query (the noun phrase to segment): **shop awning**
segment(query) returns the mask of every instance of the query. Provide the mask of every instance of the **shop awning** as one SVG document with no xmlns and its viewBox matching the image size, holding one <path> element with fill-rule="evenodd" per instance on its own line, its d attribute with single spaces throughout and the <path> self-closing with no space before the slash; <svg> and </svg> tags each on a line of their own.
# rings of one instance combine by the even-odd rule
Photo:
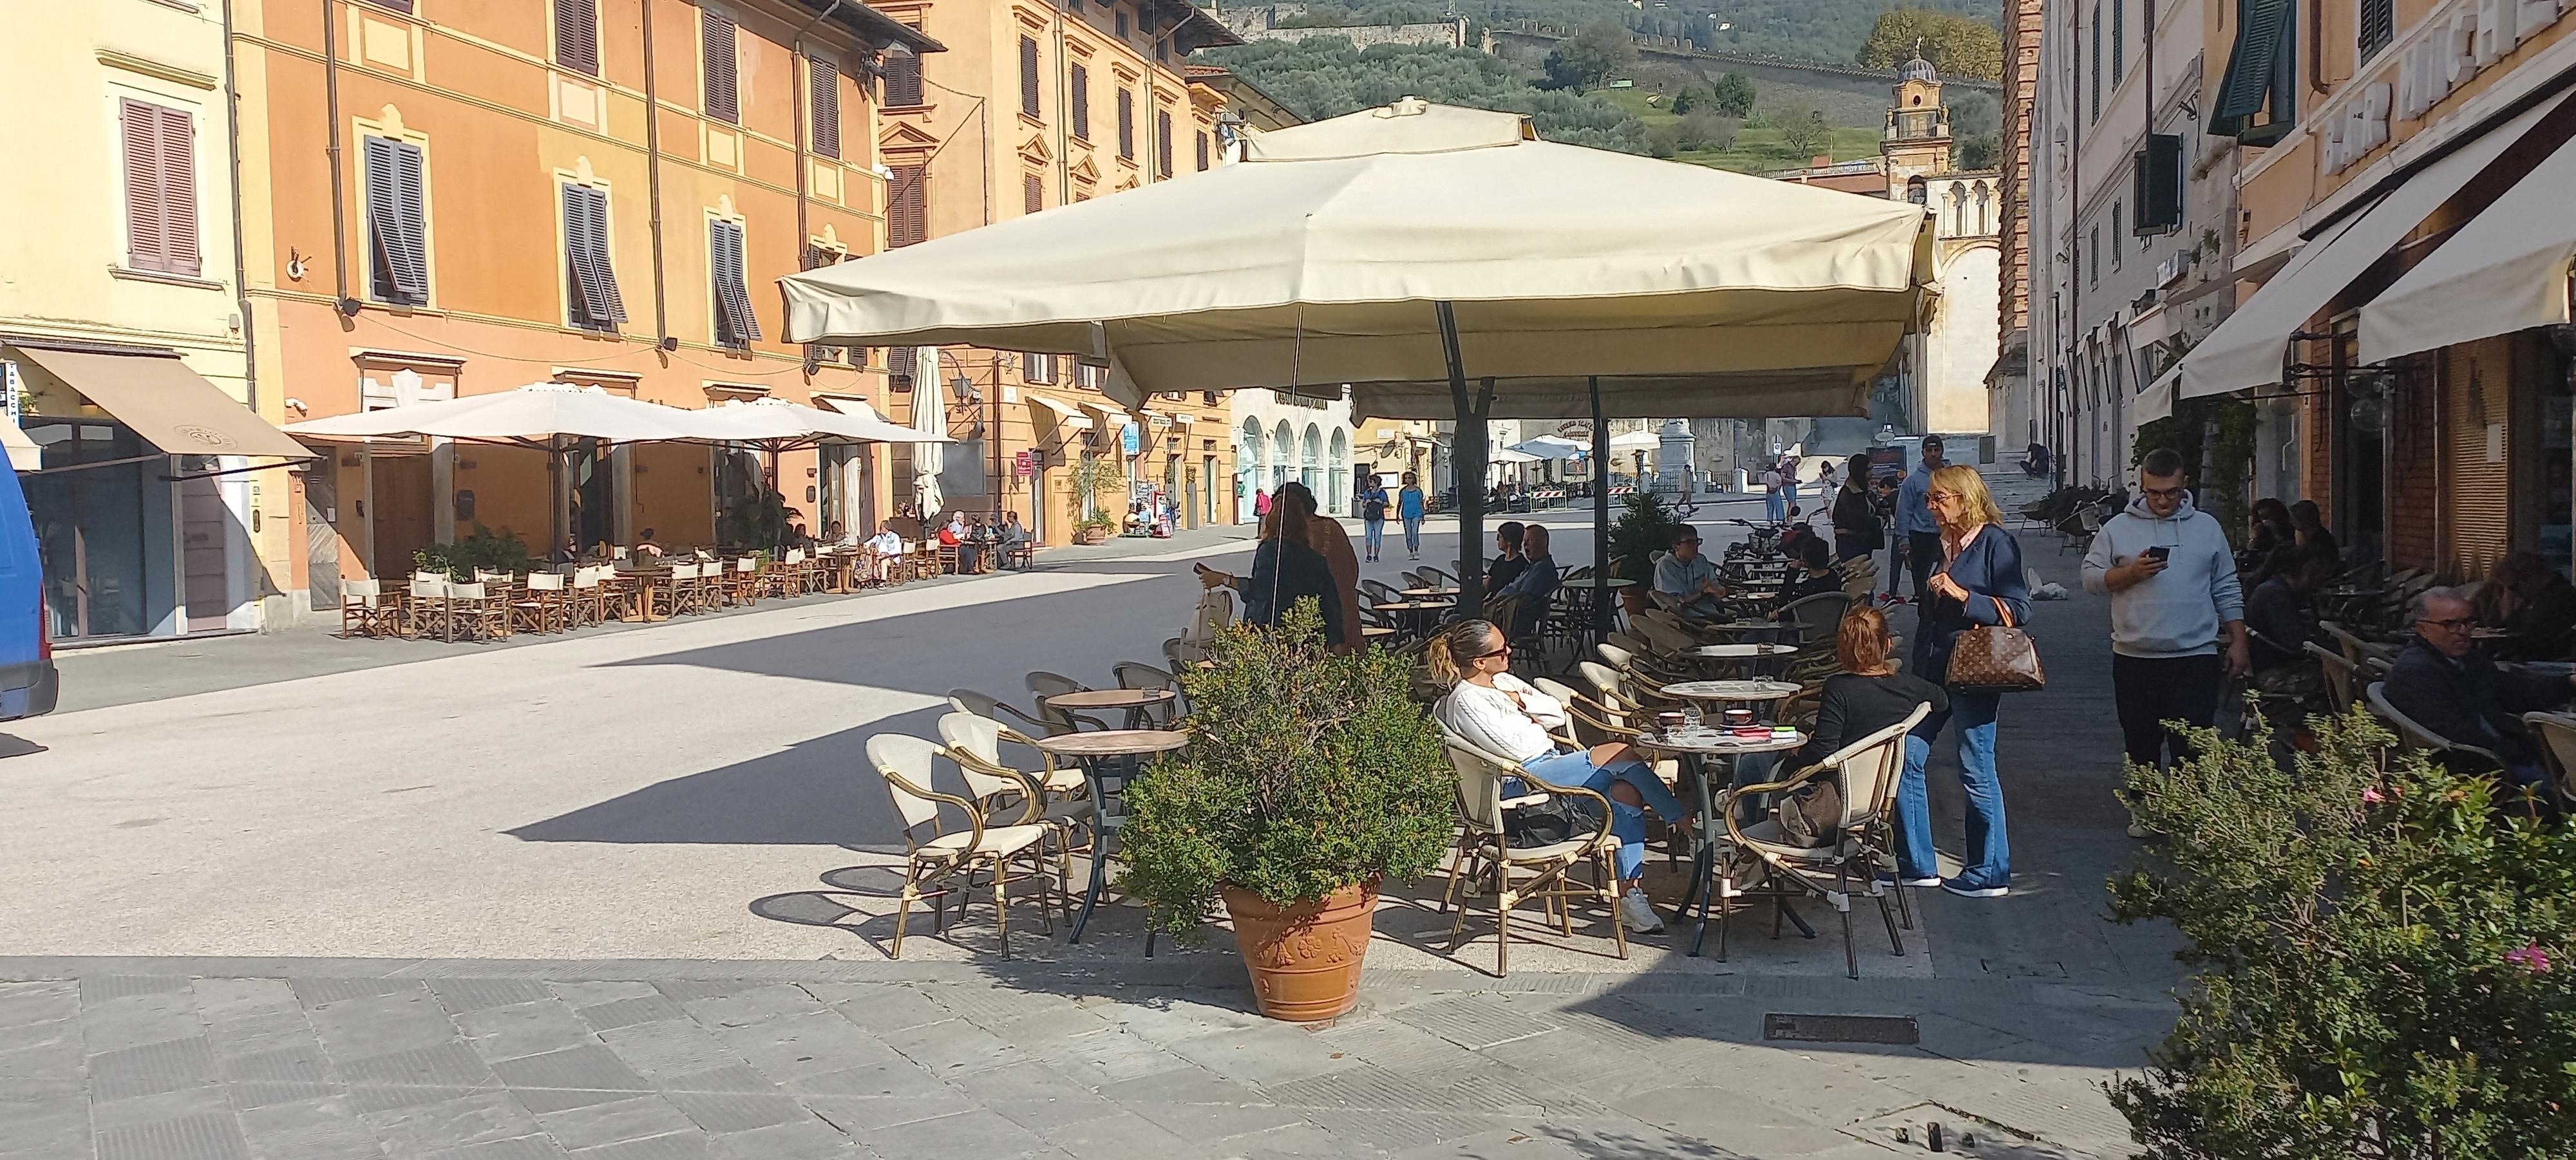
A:
<svg viewBox="0 0 2576 1160">
<path fill-rule="evenodd" d="M 2565 203 L 2576 182 L 2576 142 L 2572 140 L 2522 178 L 2519 183 L 2361 310 L 2358 355 L 2365 364 L 2532 327 L 2569 323 L 2570 262 L 2576 262 L 2576 220 Z"/>
<path fill-rule="evenodd" d="M 177 455 L 219 455 L 311 459 L 317 455 L 228 396 L 173 355 L 104 353 L 55 349 L 19 344 L 18 349 L 163 453 Z"/>
<path fill-rule="evenodd" d="M 1042 394 L 1030 393 L 1027 397 L 1030 404 L 1050 413 L 1058 426 L 1071 430 L 1089 430 L 1093 428 L 1092 420 L 1084 415 L 1074 406 Z"/>
<path fill-rule="evenodd" d="M 2349 216 L 2315 240 L 2183 358 L 2177 392 L 2179 398 L 2202 397 L 2280 383 L 2289 337 L 2358 278 L 2560 102 L 2546 101 L 2426 167 L 2367 209 Z"/>
<path fill-rule="evenodd" d="M 2134 431 L 2145 424 L 2170 417 L 2174 409 L 2182 367 L 2178 365 L 2158 377 L 2136 396 L 2129 411 L 2130 429 Z"/>
<path fill-rule="evenodd" d="M 13 470 L 23 472 L 40 470 L 42 465 L 41 448 L 30 439 L 16 423 L 0 417 L 0 450 L 5 450 L 9 462 Z"/>
</svg>

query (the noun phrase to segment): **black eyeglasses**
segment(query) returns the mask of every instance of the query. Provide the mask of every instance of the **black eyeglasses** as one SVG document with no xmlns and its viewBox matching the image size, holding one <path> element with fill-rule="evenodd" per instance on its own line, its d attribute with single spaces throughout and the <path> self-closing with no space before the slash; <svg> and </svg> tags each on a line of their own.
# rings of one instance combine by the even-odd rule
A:
<svg viewBox="0 0 2576 1160">
<path fill-rule="evenodd" d="M 1509 656 L 1512 651 L 1509 645 L 1505 644 L 1497 649 L 1477 655 L 1473 660 L 1480 660 L 1498 656 Z"/>
<path fill-rule="evenodd" d="M 2476 624 L 2474 617 L 2458 617 L 2445 619 L 2433 619 L 2429 618 L 2421 620 L 2417 623 L 2432 625 L 2453 632 L 2465 632 L 2471 630 Z"/>
</svg>

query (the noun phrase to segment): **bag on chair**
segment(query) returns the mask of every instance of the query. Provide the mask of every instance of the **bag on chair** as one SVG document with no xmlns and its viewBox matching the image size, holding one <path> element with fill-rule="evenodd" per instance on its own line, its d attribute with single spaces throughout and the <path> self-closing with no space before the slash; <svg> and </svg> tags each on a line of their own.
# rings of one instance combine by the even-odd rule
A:
<svg viewBox="0 0 2576 1160">
<path fill-rule="evenodd" d="M 1839 787 L 1831 781 L 1818 781 L 1800 789 L 1775 806 L 1773 812 L 1783 839 L 1789 845 L 1810 849 L 1828 847 L 1836 842 L 1842 821 L 1843 803 Z"/>
<path fill-rule="evenodd" d="M 1997 605 L 2002 624 L 1972 626 L 1957 637 L 1950 660 L 1946 682 L 1952 687 L 2003 692 L 2043 690 L 2046 681 L 2034 639 L 2015 625 L 2008 604 L 1988 595 Z"/>
</svg>

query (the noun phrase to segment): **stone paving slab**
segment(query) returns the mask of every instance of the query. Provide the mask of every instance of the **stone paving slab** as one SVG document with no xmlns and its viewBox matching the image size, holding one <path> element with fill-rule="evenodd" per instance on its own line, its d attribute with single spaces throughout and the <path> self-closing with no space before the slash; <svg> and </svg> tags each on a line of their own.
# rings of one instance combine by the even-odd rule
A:
<svg viewBox="0 0 2576 1160">
<path fill-rule="evenodd" d="M 654 1160 L 658 1158 L 1120 1158 L 1690 1156 L 1885 1156 L 1896 1123 L 1947 1116 L 2027 1155 L 2121 1156 L 2125 1131 L 2094 1085 L 2116 1067 L 2133 1066 L 2171 1017 L 2162 999 L 2067 983 L 1717 976 L 1562 975 L 1465 983 L 1449 972 L 1372 971 L 1358 1010 L 1325 1026 L 1301 1027 L 1260 1019 L 1240 978 L 1175 983 L 1073 970 L 963 975 L 948 964 L 0 959 L 0 1065 L 15 1073 L 0 1101 L 0 1156 L 151 1160 Z M 1924 1038 L 1914 1047 L 1763 1043 L 1762 1013 L 1914 1013 Z M 93 1017 L 117 1044 L 146 1027 L 167 1038 L 89 1051 Z M 2055 1034 L 2076 1014 L 2086 1032 L 2069 1043 Z M 654 1018 L 587 1018 L 607 1006 Z"/>
</svg>

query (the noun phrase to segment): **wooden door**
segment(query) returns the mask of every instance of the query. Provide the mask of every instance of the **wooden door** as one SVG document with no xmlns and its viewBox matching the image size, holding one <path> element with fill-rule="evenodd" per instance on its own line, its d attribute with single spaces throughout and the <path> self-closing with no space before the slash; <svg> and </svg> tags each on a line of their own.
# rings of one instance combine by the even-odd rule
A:
<svg viewBox="0 0 2576 1160">
<path fill-rule="evenodd" d="M 373 456 L 371 473 L 373 546 L 370 564 L 374 575 L 394 582 L 413 572 L 414 552 L 438 541 L 434 531 L 439 498 L 433 494 L 430 455 Z"/>
</svg>

